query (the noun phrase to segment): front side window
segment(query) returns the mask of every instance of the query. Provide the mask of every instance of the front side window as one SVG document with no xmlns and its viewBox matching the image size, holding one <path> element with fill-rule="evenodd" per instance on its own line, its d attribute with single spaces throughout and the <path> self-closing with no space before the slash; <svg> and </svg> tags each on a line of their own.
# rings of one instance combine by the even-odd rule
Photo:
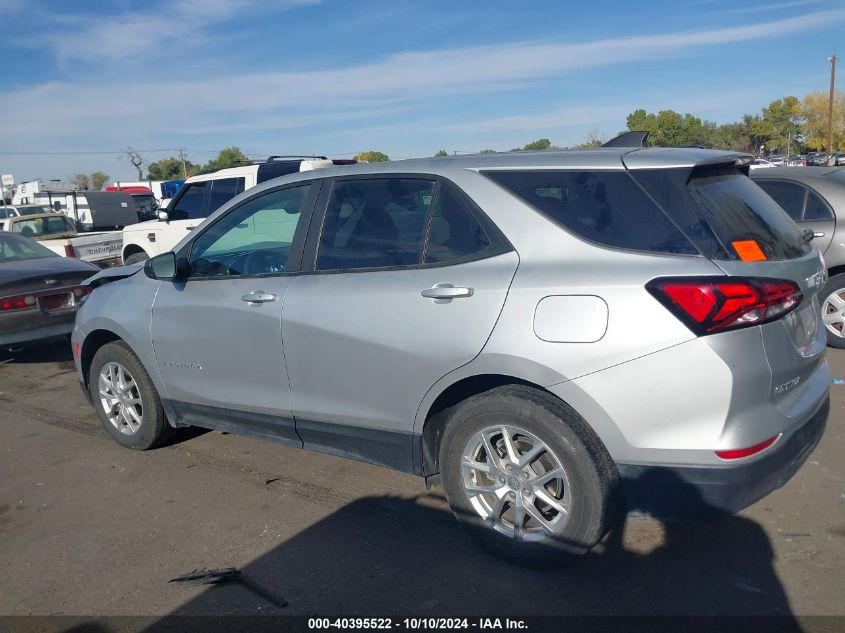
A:
<svg viewBox="0 0 845 633">
<path fill-rule="evenodd" d="M 208 201 L 211 188 L 211 181 L 201 181 L 199 182 L 188 183 L 183 186 L 178 199 L 168 207 L 167 212 L 170 220 L 177 220 L 200 219 L 207 217 Z"/>
<path fill-rule="evenodd" d="M 216 180 L 212 181 L 208 211 L 209 215 L 218 209 L 227 202 L 237 195 L 244 191 L 245 183 L 245 178 L 242 177 L 238 178 L 229 178 Z"/>
<path fill-rule="evenodd" d="M 435 184 L 433 180 L 395 177 L 340 181 L 335 184 L 328 206 L 323 226 L 317 255 L 316 268 L 320 270 L 339 270 L 419 265 L 424 233 Z"/>
<path fill-rule="evenodd" d="M 192 247 L 190 261 L 190 276 L 195 278 L 206 277 L 225 277 L 249 275 L 278 274 L 286 272 L 290 266 L 289 256 L 296 232 L 299 227 L 304 205 L 311 187 L 310 183 L 295 187 L 274 191 L 258 197 L 230 211 L 197 238 Z"/>
</svg>

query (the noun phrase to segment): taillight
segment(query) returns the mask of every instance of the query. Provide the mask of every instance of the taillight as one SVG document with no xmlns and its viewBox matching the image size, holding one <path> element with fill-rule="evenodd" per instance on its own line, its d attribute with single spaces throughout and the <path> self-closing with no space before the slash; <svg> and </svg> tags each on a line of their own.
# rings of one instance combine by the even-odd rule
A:
<svg viewBox="0 0 845 633">
<path fill-rule="evenodd" d="M 701 335 L 759 325 L 782 317 L 800 304 L 803 296 L 797 284 L 787 280 L 760 278 L 722 277 L 674 277 L 654 279 L 646 285 L 647 290 L 694 332 Z"/>
<path fill-rule="evenodd" d="M 65 256 L 68 257 L 76 257 L 73 246 L 67 243 L 64 247 Z"/>
<path fill-rule="evenodd" d="M 738 459 L 748 457 L 758 453 L 770 447 L 780 438 L 781 434 L 778 434 L 756 445 L 740 449 L 720 450 L 715 451 L 715 453 L 719 458 L 727 460 L 734 459 Z"/>
<path fill-rule="evenodd" d="M 35 308 L 37 303 L 35 295 L 27 294 L 29 295 L 20 295 L 4 297 L 0 298 L 0 312 L 4 312 L 31 309 Z"/>
</svg>

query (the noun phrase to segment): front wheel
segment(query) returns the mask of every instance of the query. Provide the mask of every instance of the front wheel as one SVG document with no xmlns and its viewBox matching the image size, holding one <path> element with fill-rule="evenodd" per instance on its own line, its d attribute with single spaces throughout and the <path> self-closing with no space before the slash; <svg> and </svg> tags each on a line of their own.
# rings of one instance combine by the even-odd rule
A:
<svg viewBox="0 0 845 633">
<path fill-rule="evenodd" d="M 588 551 L 607 533 L 613 515 L 618 476 L 606 449 L 576 412 L 549 394 L 528 387 L 513 385 L 498 388 L 473 397 L 458 405 L 447 424 L 440 450 L 441 476 L 449 504 L 458 520 L 467 525 L 482 544 L 498 555 L 518 564 L 547 567 L 563 564 Z"/>
<path fill-rule="evenodd" d="M 845 350 L 845 272 L 831 276 L 821 293 L 822 308 L 821 306 L 822 318 L 825 326 L 827 338 L 827 344 L 832 347 Z"/>
<path fill-rule="evenodd" d="M 89 390 L 94 406 L 103 425 L 115 441 L 124 447 L 139 450 L 146 450 L 157 446 L 169 437 L 172 428 L 166 419 L 158 393 L 140 361 L 125 343 L 119 341 L 105 344 L 96 352 L 91 364 L 89 376 Z"/>
</svg>

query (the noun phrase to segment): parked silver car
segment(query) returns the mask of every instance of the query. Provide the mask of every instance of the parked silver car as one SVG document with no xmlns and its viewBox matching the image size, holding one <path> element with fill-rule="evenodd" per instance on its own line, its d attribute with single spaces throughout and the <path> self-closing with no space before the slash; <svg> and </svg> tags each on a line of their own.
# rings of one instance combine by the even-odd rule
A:
<svg viewBox="0 0 845 633">
<path fill-rule="evenodd" d="M 845 219 L 845 169 L 826 167 L 808 167 L 800 170 L 780 169 L 752 172 L 751 178 L 772 197 L 802 229 L 811 232 L 814 237 L 814 243 L 823 256 L 829 278 L 820 301 L 829 346 L 845 350 L 845 224 L 839 220 Z"/>
<path fill-rule="evenodd" d="M 828 411 L 829 378 L 817 296 L 826 278 L 820 256 L 785 213 L 747 177 L 747 155 L 692 149 L 621 149 L 563 152 L 515 153 L 359 165 L 284 176 L 247 191 L 214 213 L 174 249 L 139 266 L 103 271 L 90 284 L 96 287 L 79 313 L 72 340 L 79 377 L 105 428 L 123 446 L 143 450 L 161 443 L 172 427 L 191 425 L 230 431 L 361 460 L 441 480 L 455 515 L 496 552 L 518 561 L 539 565 L 588 551 L 605 533 L 619 507 L 665 516 L 738 511 L 784 483 L 804 461 L 823 433 Z"/>
</svg>

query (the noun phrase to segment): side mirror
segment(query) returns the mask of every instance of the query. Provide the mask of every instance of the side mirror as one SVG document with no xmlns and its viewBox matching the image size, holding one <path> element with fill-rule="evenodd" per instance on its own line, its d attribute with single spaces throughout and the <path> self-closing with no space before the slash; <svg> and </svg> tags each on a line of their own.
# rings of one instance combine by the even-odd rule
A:
<svg viewBox="0 0 845 633">
<path fill-rule="evenodd" d="M 160 280 L 174 280 L 180 277 L 181 270 L 174 252 L 167 252 L 154 257 L 146 261 L 144 267 L 144 271 L 147 276 L 153 279 Z"/>
<path fill-rule="evenodd" d="M 169 216 L 168 217 L 168 213 L 164 210 L 160 209 L 157 214 L 159 220 L 162 221 L 167 221 Z"/>
</svg>

